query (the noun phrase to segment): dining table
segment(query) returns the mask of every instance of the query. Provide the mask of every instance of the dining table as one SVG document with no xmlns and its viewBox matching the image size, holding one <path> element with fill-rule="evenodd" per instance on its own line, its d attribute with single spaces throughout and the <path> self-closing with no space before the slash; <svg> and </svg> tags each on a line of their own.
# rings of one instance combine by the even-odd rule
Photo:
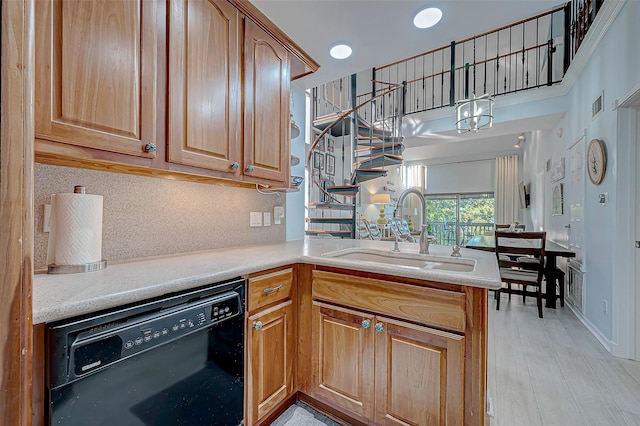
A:
<svg viewBox="0 0 640 426">
<path fill-rule="evenodd" d="M 548 239 L 545 242 L 545 249 L 544 251 L 546 259 L 544 272 L 547 283 L 545 294 L 545 307 L 555 309 L 557 296 L 555 290 L 558 277 L 557 258 L 559 257 L 572 258 L 576 256 L 576 253 L 565 247 Z M 471 238 L 464 246 L 467 248 L 489 251 L 495 251 L 495 235 L 478 235 Z M 548 283 L 554 283 L 551 285 Z"/>
</svg>

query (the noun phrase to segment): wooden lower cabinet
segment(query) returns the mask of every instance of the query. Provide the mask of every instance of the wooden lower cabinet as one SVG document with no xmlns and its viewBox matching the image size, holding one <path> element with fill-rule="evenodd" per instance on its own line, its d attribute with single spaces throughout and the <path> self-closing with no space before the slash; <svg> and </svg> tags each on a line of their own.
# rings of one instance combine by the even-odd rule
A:
<svg viewBox="0 0 640 426">
<path fill-rule="evenodd" d="M 248 363 L 249 368 L 248 373 L 249 385 L 247 407 L 247 425 L 257 424 L 278 405 L 294 393 L 294 378 L 295 356 L 297 348 L 296 341 L 297 329 L 294 314 L 293 302 L 289 299 L 283 303 L 248 317 L 247 329 L 249 334 Z"/>
<path fill-rule="evenodd" d="M 463 425 L 464 413 L 464 336 L 345 308 L 314 300 L 312 311 L 312 373 L 311 396 L 366 424 L 385 425 Z"/>
<path fill-rule="evenodd" d="M 312 396 L 335 407 L 355 418 L 365 422 L 373 417 L 374 379 L 374 353 L 373 316 L 319 302 L 313 302 L 312 315 Z"/>
<path fill-rule="evenodd" d="M 375 425 L 462 425 L 464 417 L 464 337 L 454 334 L 398 321 L 376 317 L 375 332 Z"/>
</svg>

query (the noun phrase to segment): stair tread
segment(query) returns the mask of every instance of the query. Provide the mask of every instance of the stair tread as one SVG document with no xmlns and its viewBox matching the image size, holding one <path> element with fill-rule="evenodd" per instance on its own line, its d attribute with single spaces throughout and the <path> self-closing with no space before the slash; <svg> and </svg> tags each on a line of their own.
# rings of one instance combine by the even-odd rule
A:
<svg viewBox="0 0 640 426">
<path fill-rule="evenodd" d="M 325 209 L 346 210 L 351 210 L 355 208 L 355 204 L 351 203 L 309 203 L 308 207 L 318 209 Z"/>
<path fill-rule="evenodd" d="M 345 223 L 348 224 L 353 222 L 353 218 L 351 217 L 344 217 L 340 218 L 338 217 L 334 218 L 320 217 L 309 217 L 305 219 L 307 220 L 305 221 L 312 223 L 332 223 L 341 224 Z"/>
<path fill-rule="evenodd" d="M 359 148 L 354 151 L 356 157 L 362 157 L 375 155 L 385 153 L 390 153 L 394 155 L 399 155 L 403 152 L 405 147 L 402 143 L 397 143 L 395 144 L 388 144 L 383 146 L 375 147 L 367 147 Z"/>
<path fill-rule="evenodd" d="M 350 196 L 354 196 L 358 193 L 360 188 L 359 185 L 343 185 L 339 186 L 334 186 L 325 188 L 326 191 L 331 194 Z"/>
<path fill-rule="evenodd" d="M 357 138 L 358 142 L 363 141 L 370 141 L 370 140 L 381 143 L 383 141 L 397 140 L 397 142 L 401 142 L 404 138 L 401 136 L 394 136 L 390 135 L 386 136 L 374 135 L 365 135 L 361 134 L 357 136 Z"/>
<path fill-rule="evenodd" d="M 360 167 L 367 168 L 371 168 L 384 167 L 388 166 L 401 164 L 403 160 L 402 156 L 389 154 L 379 154 L 365 160 L 358 161 L 353 163 L 354 166 L 359 169 Z"/>
<path fill-rule="evenodd" d="M 384 169 L 377 169 L 361 168 L 355 170 L 352 175 L 351 183 L 355 185 L 375 178 L 382 177 L 387 175 L 387 171 Z"/>
</svg>

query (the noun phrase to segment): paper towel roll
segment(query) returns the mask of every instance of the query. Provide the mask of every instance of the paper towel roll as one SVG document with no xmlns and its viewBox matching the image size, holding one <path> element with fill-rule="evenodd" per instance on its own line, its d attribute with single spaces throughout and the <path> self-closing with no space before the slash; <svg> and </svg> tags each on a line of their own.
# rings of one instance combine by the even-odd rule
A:
<svg viewBox="0 0 640 426">
<path fill-rule="evenodd" d="M 63 193 L 51 195 L 51 207 L 50 230 L 48 245 L 47 264 L 64 265 L 80 265 L 102 261 L 102 229 L 103 197 L 99 195 L 71 193 Z"/>
</svg>

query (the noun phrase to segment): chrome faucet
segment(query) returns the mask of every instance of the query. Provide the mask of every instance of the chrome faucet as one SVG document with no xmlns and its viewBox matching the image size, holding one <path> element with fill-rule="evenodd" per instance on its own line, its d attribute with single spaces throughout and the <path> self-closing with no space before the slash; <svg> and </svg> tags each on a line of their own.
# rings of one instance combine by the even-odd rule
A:
<svg viewBox="0 0 640 426">
<path fill-rule="evenodd" d="M 429 254 L 429 248 L 430 242 L 435 241 L 435 237 L 429 236 L 427 229 L 427 210 L 426 201 L 423 194 L 415 188 L 409 188 L 402 192 L 398 199 L 396 207 L 393 216 L 397 218 L 396 214 L 399 208 L 401 209 L 402 204 L 404 200 L 408 195 L 412 193 L 418 196 L 420 200 L 422 208 L 422 222 L 421 231 L 419 239 L 419 254 Z"/>
</svg>

